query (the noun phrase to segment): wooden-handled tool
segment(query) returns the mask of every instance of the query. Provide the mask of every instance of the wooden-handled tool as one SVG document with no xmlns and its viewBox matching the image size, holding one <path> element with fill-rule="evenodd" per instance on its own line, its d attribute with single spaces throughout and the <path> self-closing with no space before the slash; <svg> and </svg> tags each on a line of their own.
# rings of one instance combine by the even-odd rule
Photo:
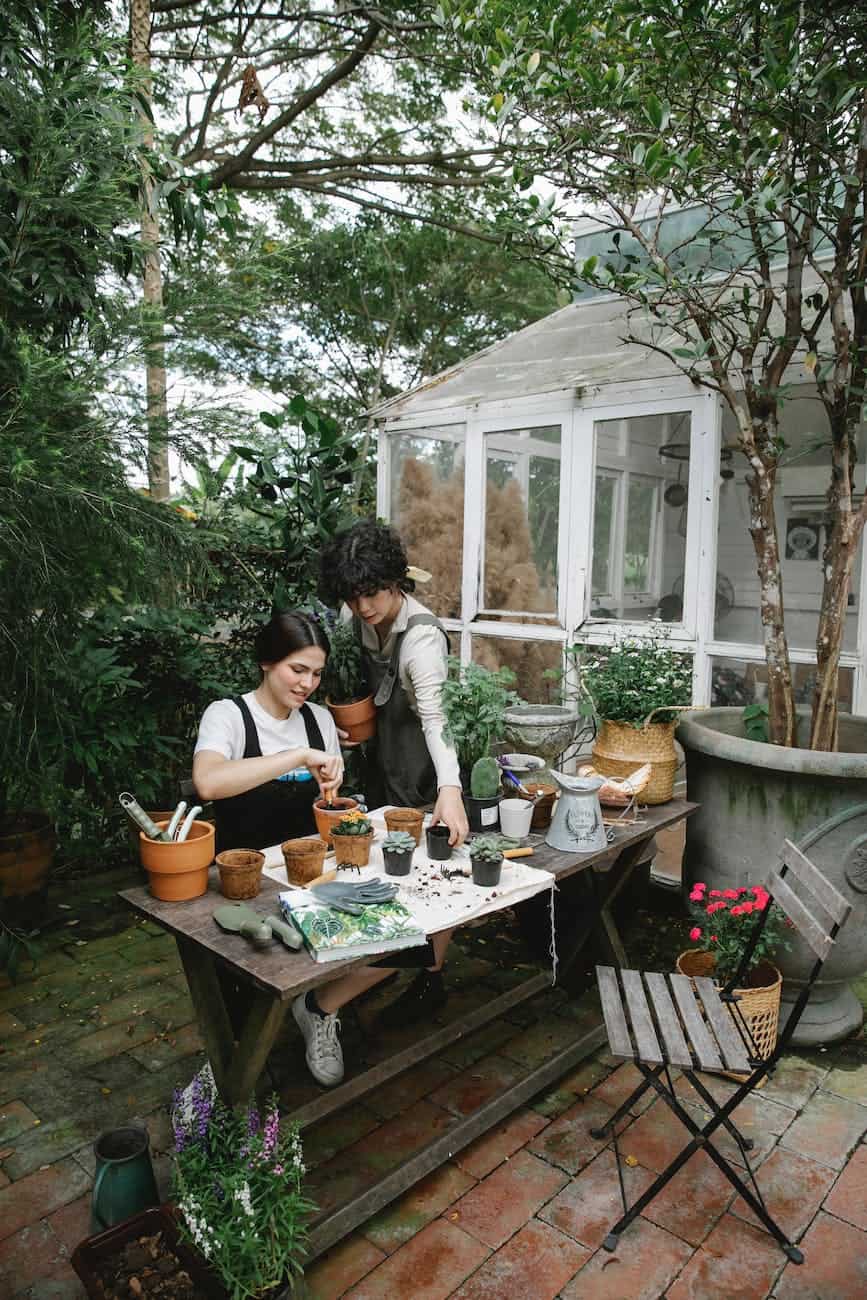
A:
<svg viewBox="0 0 867 1300">
<path fill-rule="evenodd" d="M 503 855 L 504 859 L 512 859 L 532 856 L 534 851 L 530 846 L 516 848 L 503 850 Z"/>
<path fill-rule="evenodd" d="M 307 882 L 305 887 L 308 889 L 315 885 L 329 882 L 337 879 L 337 868 L 327 870 L 317 877 L 312 880 Z"/>
</svg>

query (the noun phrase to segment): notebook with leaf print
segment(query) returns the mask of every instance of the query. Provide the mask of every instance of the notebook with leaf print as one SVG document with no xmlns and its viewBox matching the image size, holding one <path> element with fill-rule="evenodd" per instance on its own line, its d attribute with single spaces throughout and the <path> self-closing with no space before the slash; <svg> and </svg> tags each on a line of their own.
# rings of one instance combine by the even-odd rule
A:
<svg viewBox="0 0 867 1300">
<path fill-rule="evenodd" d="M 291 888 L 280 893 L 280 905 L 284 915 L 301 931 L 306 947 L 315 961 L 324 962 L 371 954 L 380 954 L 425 943 L 426 935 L 404 904 L 397 900 L 365 907 L 359 915 L 350 915 L 317 901 L 313 892 L 303 888 Z"/>
</svg>

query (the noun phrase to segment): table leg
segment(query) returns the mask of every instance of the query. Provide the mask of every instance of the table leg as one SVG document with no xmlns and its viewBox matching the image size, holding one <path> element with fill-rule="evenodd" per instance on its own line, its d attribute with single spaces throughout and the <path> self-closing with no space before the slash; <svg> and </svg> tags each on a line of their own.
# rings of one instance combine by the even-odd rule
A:
<svg viewBox="0 0 867 1300">
<path fill-rule="evenodd" d="M 184 968 L 194 1008 L 220 1096 L 230 1106 L 239 1106 L 250 1099 L 285 1019 L 290 1004 L 258 988 L 252 996 L 237 1043 L 217 971 L 216 961 L 189 940 L 176 935 L 176 941 Z"/>
<path fill-rule="evenodd" d="M 628 966 L 628 958 L 611 910 L 615 901 L 628 882 L 652 835 L 629 846 L 623 850 L 609 871 L 603 874 L 594 872 L 591 877 L 592 885 L 598 901 L 598 921 L 593 930 L 593 936 L 599 941 L 608 961 L 622 969 Z M 606 877 L 611 883 L 602 895 L 600 885 Z"/>
</svg>

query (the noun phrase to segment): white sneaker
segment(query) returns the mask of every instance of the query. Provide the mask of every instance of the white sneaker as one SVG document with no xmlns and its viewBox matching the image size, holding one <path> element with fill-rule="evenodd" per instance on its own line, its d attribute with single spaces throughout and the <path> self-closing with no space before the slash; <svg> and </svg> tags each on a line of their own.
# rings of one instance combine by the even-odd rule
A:
<svg viewBox="0 0 867 1300">
<path fill-rule="evenodd" d="M 301 1031 L 306 1044 L 306 1063 L 315 1080 L 325 1087 L 335 1086 L 344 1079 L 344 1066 L 342 1050 L 338 1037 L 339 1020 L 336 1014 L 320 1016 L 306 1008 L 305 994 L 301 994 L 292 1004 L 293 1016 Z"/>
</svg>

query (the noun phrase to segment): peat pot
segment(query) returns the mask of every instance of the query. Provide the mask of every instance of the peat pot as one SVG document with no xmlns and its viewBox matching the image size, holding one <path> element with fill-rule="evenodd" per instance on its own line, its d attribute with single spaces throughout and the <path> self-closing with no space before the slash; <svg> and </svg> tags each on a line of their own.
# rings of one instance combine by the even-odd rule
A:
<svg viewBox="0 0 867 1300">
<path fill-rule="evenodd" d="M 848 983 L 867 970 L 867 717 L 840 714 L 838 753 L 824 753 L 801 748 L 786 749 L 746 739 L 740 708 L 718 708 L 695 711 L 678 724 L 677 737 L 686 754 L 688 798 L 701 806 L 686 822 L 685 883 L 703 879 L 711 888 L 734 888 L 761 883 L 787 837 L 798 845 L 854 907 L 824 968 L 792 1041 L 796 1045 L 807 1046 L 840 1040 L 861 1026 L 864 1011 Z M 797 936 L 789 949 L 774 957 L 783 974 L 781 1025 L 787 1017 L 813 961 L 811 950 Z M 809 709 L 798 709 L 799 735 L 806 736 L 809 726 Z"/>
</svg>

